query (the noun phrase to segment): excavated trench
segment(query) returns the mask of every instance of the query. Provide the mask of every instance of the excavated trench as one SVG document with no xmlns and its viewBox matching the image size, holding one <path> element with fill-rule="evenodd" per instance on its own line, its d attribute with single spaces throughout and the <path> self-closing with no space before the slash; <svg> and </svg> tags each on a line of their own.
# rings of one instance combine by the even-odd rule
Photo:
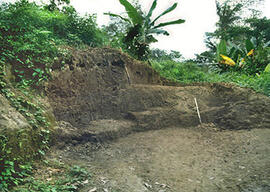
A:
<svg viewBox="0 0 270 192">
<path fill-rule="evenodd" d="M 265 191 L 270 189 L 270 161 L 265 155 L 270 155 L 270 98 L 246 89 L 229 84 L 208 84 L 180 85 L 162 78 L 150 67 L 146 64 L 141 63 L 116 50 L 95 48 L 84 51 L 73 50 L 73 54 L 64 71 L 54 72 L 53 78 L 46 86 L 46 92 L 59 126 L 55 133 L 56 148 L 54 152 L 55 156 L 61 156 L 63 161 L 92 165 L 91 171 L 95 172 L 94 180 L 100 191 L 107 189 L 111 191 L 233 191 Z M 201 126 L 199 121 L 194 98 L 196 98 L 203 124 Z M 100 185 L 100 178 L 104 174 L 108 181 Z M 241 166 L 245 168 L 235 172 L 235 168 Z M 161 181 L 166 181 L 168 185 L 161 185 Z M 260 177 L 253 178 L 256 173 Z M 91 187 L 84 190 L 89 191 Z"/>
</svg>

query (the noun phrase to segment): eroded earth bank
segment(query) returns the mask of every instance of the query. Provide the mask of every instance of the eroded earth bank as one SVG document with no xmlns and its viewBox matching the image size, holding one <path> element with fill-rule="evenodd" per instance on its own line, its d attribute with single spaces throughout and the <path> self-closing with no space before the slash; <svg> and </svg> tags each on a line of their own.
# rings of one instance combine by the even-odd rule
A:
<svg viewBox="0 0 270 192">
<path fill-rule="evenodd" d="M 55 139 L 55 145 L 52 150 L 50 158 L 59 160 L 65 163 L 79 164 L 88 168 L 92 174 L 92 182 L 86 185 L 81 191 L 141 192 L 145 191 L 170 192 L 187 192 L 230 191 L 257 192 L 270 191 L 270 98 L 252 91 L 229 84 L 204 84 L 182 85 L 171 82 L 162 78 L 147 64 L 141 63 L 116 50 L 95 48 L 84 51 L 73 50 L 73 54 L 67 62 L 66 70 L 59 72 L 54 72 L 53 79 L 46 86 L 46 92 L 58 123 Z M 197 113 L 194 98 L 197 100 L 202 121 L 200 125 Z"/>
</svg>

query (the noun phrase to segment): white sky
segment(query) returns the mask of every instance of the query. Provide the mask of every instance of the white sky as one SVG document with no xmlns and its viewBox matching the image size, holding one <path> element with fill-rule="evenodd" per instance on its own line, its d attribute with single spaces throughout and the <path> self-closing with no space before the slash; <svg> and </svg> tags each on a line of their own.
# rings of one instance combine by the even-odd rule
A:
<svg viewBox="0 0 270 192">
<path fill-rule="evenodd" d="M 175 2 L 178 2 L 178 6 L 175 10 L 161 18 L 159 21 L 168 21 L 181 18 L 187 20 L 184 24 L 168 26 L 164 27 L 164 29 L 168 30 L 171 36 L 157 36 L 158 42 L 153 44 L 152 47 L 168 50 L 175 50 L 180 52 L 186 58 L 192 58 L 195 53 L 200 53 L 207 49 L 204 44 L 204 38 L 205 32 L 211 32 L 215 30 L 215 24 L 218 19 L 215 8 L 215 0 L 159 0 L 157 3 L 157 8 L 154 10 L 153 17 L 165 10 Z M 71 4 L 75 7 L 78 12 L 82 14 L 89 13 L 97 13 L 97 21 L 99 25 L 107 24 L 109 21 L 109 16 L 103 14 L 104 12 L 121 13 L 125 12 L 124 7 L 119 2 L 119 0 L 71 0 Z M 153 0 L 139 0 L 142 7 L 145 12 L 148 12 Z M 263 12 L 263 16 L 270 18 L 270 0 L 265 0 L 265 4 Z M 0 0 L 0 1 L 15 1 L 13 0 Z"/>
</svg>

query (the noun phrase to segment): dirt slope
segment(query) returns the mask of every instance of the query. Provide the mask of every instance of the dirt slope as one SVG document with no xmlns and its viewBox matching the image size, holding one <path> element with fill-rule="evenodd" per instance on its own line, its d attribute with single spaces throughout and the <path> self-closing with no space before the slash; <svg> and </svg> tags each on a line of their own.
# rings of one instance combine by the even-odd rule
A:
<svg viewBox="0 0 270 192">
<path fill-rule="evenodd" d="M 46 92 L 52 106 L 59 125 L 56 135 L 59 150 L 53 152 L 55 158 L 61 156 L 63 161 L 80 163 L 84 165 L 90 164 L 91 169 L 95 174 L 95 185 L 100 185 L 99 192 L 107 188 L 111 191 L 226 191 L 263 191 L 268 190 L 270 181 L 269 174 L 270 161 L 265 156 L 270 154 L 270 128 L 270 98 L 230 84 L 207 84 L 179 85 L 161 78 L 155 71 L 146 64 L 134 60 L 117 50 L 96 48 L 83 51 L 74 50 L 65 70 L 60 72 L 55 71 L 53 79 L 46 87 Z M 202 119 L 204 125 L 198 127 L 199 123 L 193 98 L 197 99 Z M 109 179 L 108 186 L 98 183 L 101 176 Z M 98 149 L 92 149 L 98 143 L 102 147 Z M 171 187 L 167 187 L 159 182 L 165 182 Z M 142 130 L 142 133 L 134 133 Z M 84 191 L 89 191 L 90 187 Z"/>
</svg>

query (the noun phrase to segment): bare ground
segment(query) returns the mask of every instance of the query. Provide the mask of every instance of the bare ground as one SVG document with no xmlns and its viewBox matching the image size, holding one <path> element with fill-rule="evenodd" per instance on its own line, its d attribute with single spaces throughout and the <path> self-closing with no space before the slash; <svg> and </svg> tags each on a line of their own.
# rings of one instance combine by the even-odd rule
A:
<svg viewBox="0 0 270 192">
<path fill-rule="evenodd" d="M 186 128 L 180 127 L 175 127 L 159 130 L 136 133 L 114 141 L 96 144 L 87 143 L 75 146 L 71 145 L 64 149 L 53 151 L 52 157 L 67 163 L 78 164 L 88 168 L 93 175 L 93 183 L 82 190 L 87 192 L 96 187 L 98 192 L 106 191 L 133 192 L 153 191 L 184 192 L 196 191 L 206 192 L 211 191 L 238 192 L 266 192 L 270 190 L 270 129 L 258 129 L 234 131 L 217 131 L 217 128 L 212 124 L 204 124 L 199 126 Z"/>
<path fill-rule="evenodd" d="M 163 79 L 148 66 L 132 59 L 118 51 L 109 49 L 93 49 L 83 52 L 74 50 L 74 56 L 69 62 L 69 67 L 64 71 L 56 72 L 53 79 L 46 87 L 46 92 L 58 123 L 58 128 L 55 132 L 55 146 L 52 150 L 50 158 L 71 164 L 77 164 L 88 167 L 92 175 L 92 183 L 85 187 L 82 192 L 106 191 L 117 192 L 142 192 L 146 191 L 161 192 L 206 192 L 210 191 L 239 192 L 265 192 L 270 190 L 270 98 L 230 84 L 208 84 L 180 85 Z M 193 98 L 197 99 L 203 122 L 200 126 Z"/>
</svg>

